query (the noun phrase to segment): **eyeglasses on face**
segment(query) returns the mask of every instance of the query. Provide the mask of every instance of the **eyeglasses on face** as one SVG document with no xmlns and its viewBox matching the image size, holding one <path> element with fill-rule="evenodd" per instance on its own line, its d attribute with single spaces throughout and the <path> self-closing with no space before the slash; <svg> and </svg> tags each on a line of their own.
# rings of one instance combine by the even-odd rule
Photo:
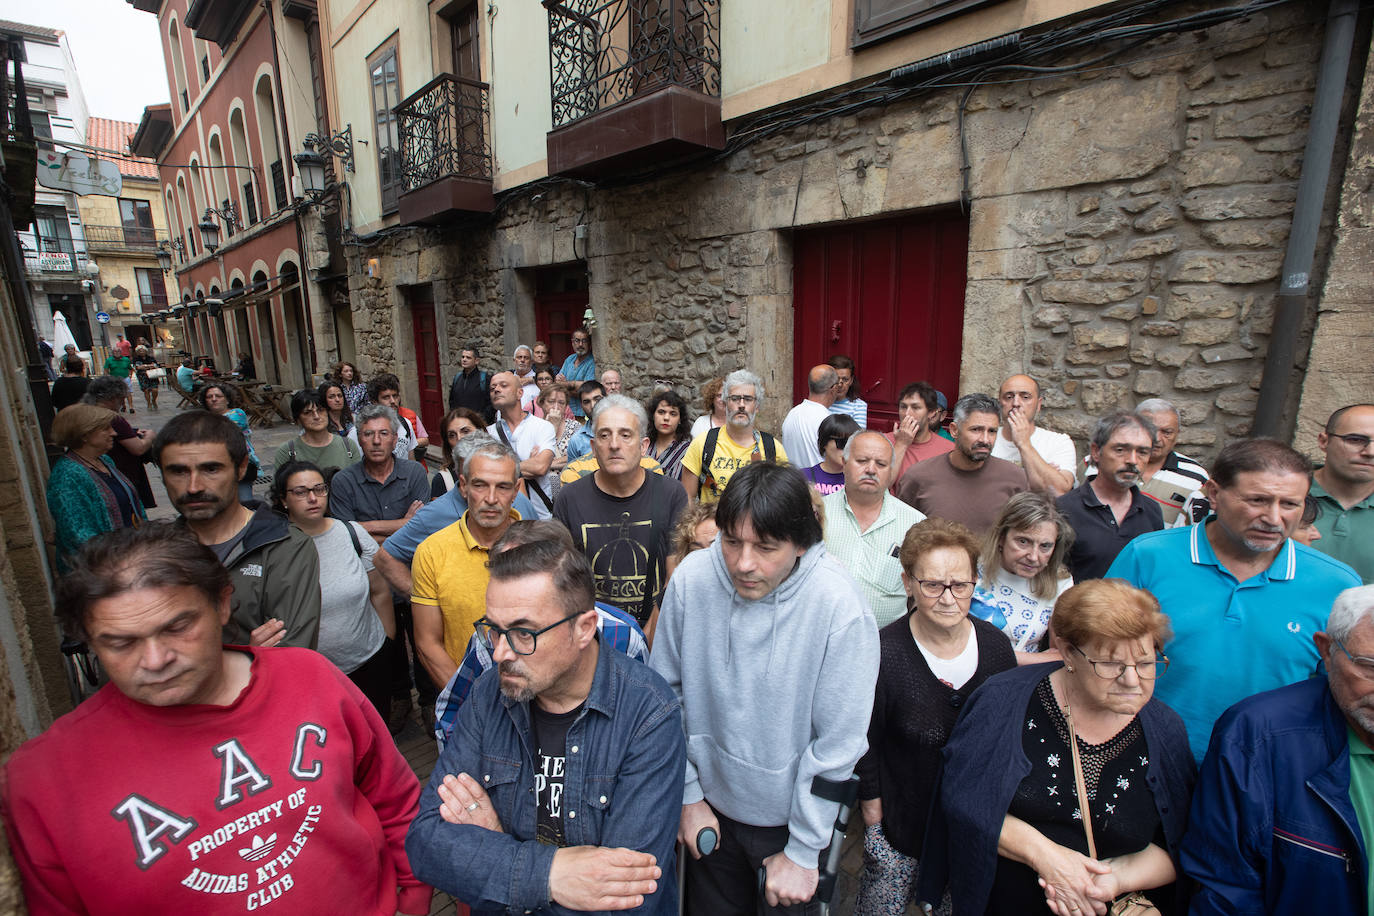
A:
<svg viewBox="0 0 1374 916">
<path fill-rule="evenodd" d="M 312 415 L 322 415 L 325 413 L 325 409 L 312 404 L 304 407 L 299 412 L 301 416 Z"/>
<path fill-rule="evenodd" d="M 475 625 L 476 634 L 489 651 L 494 651 L 497 640 L 504 635 L 511 651 L 518 655 L 525 656 L 531 655 L 537 650 L 537 637 L 574 619 L 586 612 L 577 611 L 539 630 L 522 627 L 501 628 L 493 624 L 484 617 L 478 620 Z"/>
<path fill-rule="evenodd" d="M 965 599 L 971 596 L 976 582 L 970 581 L 953 581 L 948 583 L 936 580 L 917 579 L 916 582 L 922 595 L 928 598 L 939 598 L 948 589 L 953 597 L 957 599 Z"/>
<path fill-rule="evenodd" d="M 751 405 L 757 402 L 756 396 L 740 395 L 729 395 L 724 400 L 729 403 L 736 405 Z"/>
<path fill-rule="evenodd" d="M 1341 649 L 1341 650 L 1355 667 L 1361 676 L 1367 678 L 1374 679 L 1374 659 L 1366 656 L 1358 656 L 1352 655 L 1344 645 L 1341 640 L 1333 639 L 1332 642 Z"/>
<path fill-rule="evenodd" d="M 1098 677 L 1108 680 L 1114 680 L 1120 678 L 1128 668 L 1133 669 L 1141 680 L 1154 680 L 1168 669 L 1169 659 L 1163 656 L 1149 661 L 1132 664 L 1114 660 L 1096 660 L 1088 658 L 1077 646 L 1070 646 L 1092 666 L 1094 672 Z"/>
<path fill-rule="evenodd" d="M 286 493 L 297 499 L 305 499 L 308 495 L 312 494 L 318 498 L 326 496 L 329 492 L 329 488 L 328 484 L 322 483 L 311 487 L 300 486 L 288 488 Z"/>
<path fill-rule="evenodd" d="M 1370 436 L 1359 434 L 1330 434 L 1328 438 L 1338 439 L 1342 440 L 1347 446 L 1356 451 L 1362 451 L 1369 446 L 1372 440 Z"/>
</svg>

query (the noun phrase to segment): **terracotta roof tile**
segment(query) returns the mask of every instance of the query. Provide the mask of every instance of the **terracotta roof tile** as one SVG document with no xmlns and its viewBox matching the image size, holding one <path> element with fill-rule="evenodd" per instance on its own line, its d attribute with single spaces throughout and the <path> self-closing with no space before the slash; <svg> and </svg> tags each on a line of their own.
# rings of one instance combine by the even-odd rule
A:
<svg viewBox="0 0 1374 916">
<path fill-rule="evenodd" d="M 96 154 L 103 158 L 118 162 L 121 174 L 126 177 L 158 180 L 159 174 L 155 160 L 128 155 L 127 151 L 130 139 L 139 126 L 135 123 L 96 117 L 90 117 L 87 126 L 87 145 L 112 152 Z M 114 155 L 115 151 L 123 155 Z"/>
</svg>

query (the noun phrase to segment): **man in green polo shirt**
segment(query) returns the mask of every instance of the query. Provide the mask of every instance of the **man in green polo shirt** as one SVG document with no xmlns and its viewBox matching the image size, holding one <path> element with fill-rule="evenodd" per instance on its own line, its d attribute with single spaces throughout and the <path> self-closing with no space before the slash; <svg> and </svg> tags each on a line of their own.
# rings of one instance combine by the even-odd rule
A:
<svg viewBox="0 0 1374 916">
<path fill-rule="evenodd" d="M 1346 589 L 1335 598 L 1325 629 L 1312 635 L 1327 674 L 1246 698 L 1227 711 L 1217 722 L 1194 789 L 1188 831 L 1181 845 L 1180 861 L 1183 872 L 1201 885 L 1189 909 L 1192 916 L 1241 913 L 1299 914 L 1319 911 L 1326 916 L 1365 916 L 1374 897 L 1367 852 L 1374 837 L 1374 585 Z"/>
<path fill-rule="evenodd" d="M 1365 584 L 1374 583 L 1374 404 L 1357 404 L 1340 408 L 1332 414 L 1318 438 L 1318 445 L 1326 456 L 1325 465 L 1315 470 L 1310 493 L 1318 500 L 1322 510 L 1315 524 L 1322 536 L 1315 548 L 1352 566 Z"/>
<path fill-rule="evenodd" d="M 926 516 L 888 492 L 887 487 L 895 446 L 877 430 L 864 430 L 851 436 L 844 449 L 844 487 L 824 497 L 825 513 L 824 537 L 827 549 L 850 573 L 864 595 L 880 628 L 904 616 L 907 608 L 899 551 L 908 530 Z"/>
</svg>

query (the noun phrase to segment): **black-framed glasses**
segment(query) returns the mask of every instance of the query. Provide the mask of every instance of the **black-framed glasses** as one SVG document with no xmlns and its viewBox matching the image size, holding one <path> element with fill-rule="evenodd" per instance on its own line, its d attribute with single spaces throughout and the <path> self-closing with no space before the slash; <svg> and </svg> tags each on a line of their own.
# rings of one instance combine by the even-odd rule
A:
<svg viewBox="0 0 1374 916">
<path fill-rule="evenodd" d="M 1356 451 L 1362 451 L 1369 446 L 1372 440 L 1370 436 L 1361 434 L 1329 434 L 1329 438 L 1341 439 L 1347 446 Z"/>
<path fill-rule="evenodd" d="M 916 582 L 921 593 L 928 598 L 939 599 L 947 588 L 955 599 L 965 599 L 970 597 L 974 591 L 975 581 L 954 581 L 948 583 L 936 580 L 917 579 Z"/>
<path fill-rule="evenodd" d="M 1170 661 L 1165 655 L 1152 660 L 1133 664 L 1114 660 L 1097 660 L 1089 658 L 1076 645 L 1071 647 L 1090 664 L 1098 677 L 1108 680 L 1115 680 L 1121 677 L 1128 668 L 1133 669 L 1138 677 L 1143 680 L 1152 680 L 1157 678 L 1167 670 Z"/>
<path fill-rule="evenodd" d="M 1374 659 L 1366 656 L 1353 656 L 1338 638 L 1331 641 L 1340 649 L 1357 669 L 1361 676 L 1368 678 L 1374 679 Z"/>
<path fill-rule="evenodd" d="M 324 498 L 329 492 L 329 486 L 325 482 L 311 487 L 300 486 L 288 488 L 285 492 L 293 497 L 297 499 L 305 499 L 308 495 L 312 494 L 318 498 Z"/>
<path fill-rule="evenodd" d="M 586 613 L 586 611 L 577 611 L 539 630 L 534 630 L 524 627 L 499 628 L 483 617 L 475 623 L 476 634 L 489 651 L 494 651 L 497 640 L 504 635 L 511 651 L 518 655 L 525 656 L 531 655 L 537 650 L 537 637 Z"/>
<path fill-rule="evenodd" d="M 728 403 L 736 405 L 751 405 L 756 403 L 758 399 L 754 396 L 744 395 L 729 395 L 724 400 Z"/>
</svg>

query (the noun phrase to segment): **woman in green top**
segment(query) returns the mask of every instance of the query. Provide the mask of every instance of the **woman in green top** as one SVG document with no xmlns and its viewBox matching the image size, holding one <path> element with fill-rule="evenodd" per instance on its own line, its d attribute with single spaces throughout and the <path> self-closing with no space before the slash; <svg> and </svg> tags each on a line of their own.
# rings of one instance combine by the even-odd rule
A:
<svg viewBox="0 0 1374 916">
<path fill-rule="evenodd" d="M 146 519 L 146 513 L 133 484 L 118 471 L 108 453 L 115 441 L 113 422 L 117 414 L 106 408 L 78 402 L 57 413 L 52 425 L 52 440 L 65 449 L 65 454 L 53 464 L 46 491 L 47 504 L 54 523 L 58 571 L 64 574 L 69 567 L 69 560 L 82 543 L 99 534 L 123 527 L 136 527 Z"/>
<path fill-rule="evenodd" d="M 107 374 L 121 379 L 125 384 L 126 389 L 125 396 L 125 402 L 128 413 L 135 413 L 131 383 L 133 361 L 131 357 L 120 355 L 118 350 L 112 350 L 111 355 L 107 357 L 104 363 L 104 369 Z"/>
<path fill-rule="evenodd" d="M 325 470 L 342 468 L 357 462 L 361 457 L 359 446 L 352 441 L 330 431 L 328 427 L 329 418 L 327 405 L 317 390 L 303 389 L 293 395 L 290 404 L 291 414 L 302 431 L 300 435 L 279 447 L 274 456 L 274 467 L 282 467 L 290 461 L 308 461 Z"/>
</svg>

